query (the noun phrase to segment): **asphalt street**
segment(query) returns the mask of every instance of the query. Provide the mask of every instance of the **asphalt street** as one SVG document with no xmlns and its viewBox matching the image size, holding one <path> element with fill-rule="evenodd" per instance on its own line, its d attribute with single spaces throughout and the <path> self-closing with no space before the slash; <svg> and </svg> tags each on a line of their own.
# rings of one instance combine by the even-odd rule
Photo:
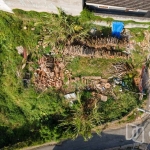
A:
<svg viewBox="0 0 150 150">
<path fill-rule="evenodd" d="M 148 115 L 146 120 L 142 123 L 136 126 L 135 124 L 128 124 L 127 128 L 126 126 L 122 128 L 119 129 L 102 132 L 100 136 L 96 134 L 93 134 L 93 137 L 88 141 L 84 141 L 82 137 L 79 137 L 73 141 L 74 140 L 68 140 L 64 142 L 60 145 L 47 146 L 38 148 L 35 149 L 38 150 L 104 150 L 109 148 L 121 146 L 130 144 L 139 143 L 143 144 L 145 143 L 148 145 L 150 141 L 150 121 L 149 117 L 150 115 Z M 147 148 L 150 149 L 150 147 Z"/>
</svg>

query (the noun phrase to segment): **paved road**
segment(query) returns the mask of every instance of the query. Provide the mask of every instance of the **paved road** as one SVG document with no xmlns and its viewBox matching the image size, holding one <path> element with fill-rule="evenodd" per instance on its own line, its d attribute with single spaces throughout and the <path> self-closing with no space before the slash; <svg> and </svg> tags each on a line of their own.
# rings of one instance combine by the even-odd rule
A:
<svg viewBox="0 0 150 150">
<path fill-rule="evenodd" d="M 108 132 L 102 133 L 101 136 L 99 136 L 95 134 L 94 133 L 93 138 L 86 142 L 84 141 L 82 137 L 79 137 L 75 140 L 74 141 L 70 140 L 66 141 L 59 146 L 49 146 L 41 148 L 36 149 L 39 150 L 103 150 L 107 148 L 119 146 L 133 143 L 130 139 L 130 141 L 125 140 L 125 137 L 123 132 L 125 131 L 124 127 L 123 129 L 116 130 Z"/>
<path fill-rule="evenodd" d="M 93 138 L 86 142 L 84 141 L 82 137 L 79 137 L 75 140 L 68 140 L 64 142 L 60 145 L 46 146 L 44 147 L 36 148 L 36 150 L 104 150 L 109 148 L 121 146 L 129 144 L 133 144 L 135 142 L 132 140 L 128 140 L 125 138 L 132 138 L 130 137 L 134 135 L 134 140 L 148 144 L 150 141 L 150 117 L 149 117 L 150 115 L 148 115 L 146 120 L 142 123 L 137 126 L 141 127 L 139 126 L 143 127 L 138 129 L 133 125 L 129 125 L 128 128 L 128 130 L 126 130 L 126 127 L 124 127 L 120 129 L 113 130 L 102 132 L 100 136 L 96 134 L 93 134 Z M 150 147 L 148 148 L 149 150 L 150 148 Z"/>
</svg>

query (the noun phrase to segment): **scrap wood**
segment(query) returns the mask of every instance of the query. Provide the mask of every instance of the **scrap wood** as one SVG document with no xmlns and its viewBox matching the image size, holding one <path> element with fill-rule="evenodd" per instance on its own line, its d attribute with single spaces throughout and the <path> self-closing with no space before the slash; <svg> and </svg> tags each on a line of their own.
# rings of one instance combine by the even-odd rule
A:
<svg viewBox="0 0 150 150">
<path fill-rule="evenodd" d="M 115 73 L 119 73 L 121 75 L 133 69 L 134 67 L 135 66 L 131 65 L 127 62 L 123 63 L 125 62 L 120 62 L 116 63 L 113 63 L 112 67 L 116 70 L 112 72 Z"/>
</svg>

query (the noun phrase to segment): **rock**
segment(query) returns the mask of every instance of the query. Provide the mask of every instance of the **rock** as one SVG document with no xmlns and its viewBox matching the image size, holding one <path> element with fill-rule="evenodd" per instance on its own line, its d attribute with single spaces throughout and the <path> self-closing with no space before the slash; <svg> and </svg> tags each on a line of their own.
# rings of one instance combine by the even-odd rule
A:
<svg viewBox="0 0 150 150">
<path fill-rule="evenodd" d="M 106 89 L 110 88 L 111 85 L 108 83 L 106 83 L 105 86 Z"/>
<path fill-rule="evenodd" d="M 101 101 L 102 101 L 106 102 L 107 100 L 107 96 L 103 95 L 101 95 Z"/>
<path fill-rule="evenodd" d="M 28 28 L 25 26 L 22 28 L 25 30 Z"/>
<path fill-rule="evenodd" d="M 16 49 L 18 51 L 18 55 L 19 53 L 20 55 L 24 53 L 24 49 L 23 46 L 17 46 Z"/>
<path fill-rule="evenodd" d="M 31 28 L 32 31 L 36 30 L 34 29 L 36 28 Z"/>
</svg>

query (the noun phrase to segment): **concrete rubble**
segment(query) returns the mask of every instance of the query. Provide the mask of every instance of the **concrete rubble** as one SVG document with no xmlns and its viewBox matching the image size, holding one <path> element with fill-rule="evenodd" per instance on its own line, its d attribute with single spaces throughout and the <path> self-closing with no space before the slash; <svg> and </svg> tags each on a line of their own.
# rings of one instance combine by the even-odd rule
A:
<svg viewBox="0 0 150 150">
<path fill-rule="evenodd" d="M 62 87 L 64 78 L 64 69 L 65 65 L 64 65 L 63 61 L 59 61 L 50 55 L 46 55 L 44 56 L 38 61 L 39 67 L 34 74 L 34 83 L 37 88 L 41 90 L 43 90 L 49 87 L 55 87 L 56 89 L 60 89 Z"/>
</svg>

